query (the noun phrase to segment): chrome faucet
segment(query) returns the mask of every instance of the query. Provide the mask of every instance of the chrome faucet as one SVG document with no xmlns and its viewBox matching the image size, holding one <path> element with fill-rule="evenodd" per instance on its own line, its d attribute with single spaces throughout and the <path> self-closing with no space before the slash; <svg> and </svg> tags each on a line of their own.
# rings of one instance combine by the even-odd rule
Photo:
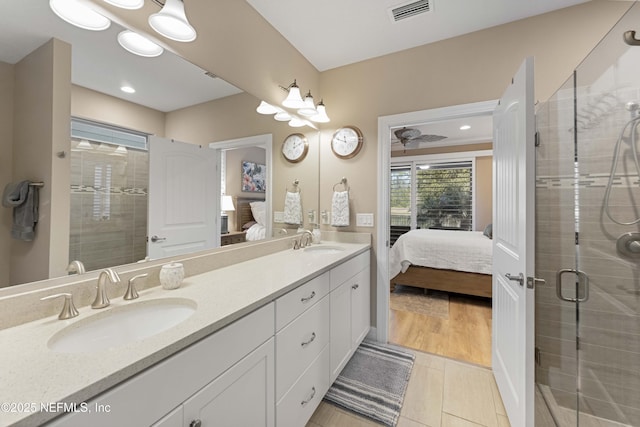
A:
<svg viewBox="0 0 640 427">
<path fill-rule="evenodd" d="M 300 248 L 303 248 L 307 246 L 311 245 L 313 238 L 313 233 L 309 230 L 304 230 L 302 231 L 302 235 L 300 238 Z"/>
<path fill-rule="evenodd" d="M 84 264 L 79 260 L 75 260 L 70 263 L 66 269 L 66 271 L 70 273 L 83 274 L 86 272 Z"/>
<path fill-rule="evenodd" d="M 116 284 L 120 282 L 120 278 L 118 274 L 110 268 L 108 268 L 100 272 L 98 279 L 97 288 L 97 292 L 96 297 L 91 306 L 94 309 L 99 309 L 104 308 L 110 305 L 110 301 L 107 295 L 106 288 L 106 280 L 109 280 L 111 283 Z"/>
</svg>

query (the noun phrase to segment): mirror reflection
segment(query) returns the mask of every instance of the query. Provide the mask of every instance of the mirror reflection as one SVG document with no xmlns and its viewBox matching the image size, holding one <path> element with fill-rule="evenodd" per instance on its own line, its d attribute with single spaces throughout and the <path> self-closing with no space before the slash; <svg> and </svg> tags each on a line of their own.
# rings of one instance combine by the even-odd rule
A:
<svg viewBox="0 0 640 427">
<path fill-rule="evenodd" d="M 74 259 L 83 261 L 86 271 L 140 261 L 150 256 L 158 258 L 247 240 L 248 230 L 256 221 L 251 203 L 268 198 L 269 192 L 248 190 L 243 181 L 247 165 L 253 165 L 253 184 L 260 180 L 259 167 L 272 167 L 274 191 L 273 209 L 283 210 L 285 183 L 299 177 L 299 170 L 292 170 L 280 160 L 280 143 L 291 129 L 256 113 L 257 99 L 167 51 L 155 58 L 143 58 L 125 51 L 115 40 L 123 29 L 114 23 L 105 31 L 95 32 L 78 29 L 57 18 L 48 7 L 48 2 L 25 0 L 5 7 L 0 20 L 0 40 L 12 42 L 0 44 L 0 112 L 0 146 L 5 154 L 0 159 L 0 187 L 23 180 L 43 181 L 45 185 L 40 190 L 40 216 L 35 240 L 29 242 L 9 238 L 12 221 L 11 209 L 1 208 L 0 287 L 50 278 L 77 272 L 77 268 L 66 269 Z M 216 229 L 208 229 L 206 246 L 183 244 L 179 252 L 171 248 L 157 254 L 150 254 L 146 235 L 153 237 L 150 227 L 151 214 L 160 210 L 149 207 L 151 184 L 149 152 L 153 138 L 183 141 L 214 153 L 209 162 L 214 172 L 199 184 L 211 190 Z M 269 159 L 262 143 L 209 151 L 209 144 L 260 134 L 272 134 L 273 154 Z M 309 200 L 317 199 L 317 151 L 311 150 L 306 163 L 305 186 Z M 183 206 L 182 220 L 193 220 L 194 216 L 211 216 L 211 209 L 187 209 L 179 197 L 173 204 L 175 215 Z M 171 189 L 161 183 L 159 187 L 184 197 L 184 188 L 174 183 Z M 263 229 L 262 235 L 254 229 L 251 234 L 257 238 L 270 237 Z M 124 85 L 134 89 L 133 93 L 122 92 Z M 231 196 L 231 207 L 221 201 Z M 167 237 L 158 231 L 158 240 Z M 275 235 L 281 226 L 274 224 Z"/>
</svg>

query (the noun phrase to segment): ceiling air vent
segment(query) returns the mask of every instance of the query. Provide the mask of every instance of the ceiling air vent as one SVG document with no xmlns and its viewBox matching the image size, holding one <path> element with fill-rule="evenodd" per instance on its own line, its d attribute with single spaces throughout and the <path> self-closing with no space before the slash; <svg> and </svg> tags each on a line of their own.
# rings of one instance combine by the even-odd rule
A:
<svg viewBox="0 0 640 427">
<path fill-rule="evenodd" d="M 392 17 L 395 22 L 414 16 L 431 11 L 431 0 L 421 0 L 398 6 L 392 9 L 391 10 Z"/>
</svg>

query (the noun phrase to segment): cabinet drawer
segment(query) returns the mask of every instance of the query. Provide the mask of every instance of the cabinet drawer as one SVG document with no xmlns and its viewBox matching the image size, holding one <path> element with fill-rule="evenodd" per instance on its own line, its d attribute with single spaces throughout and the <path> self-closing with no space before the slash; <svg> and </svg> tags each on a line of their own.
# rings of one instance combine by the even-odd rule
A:
<svg viewBox="0 0 640 427">
<path fill-rule="evenodd" d="M 297 379 L 312 362 L 326 345 L 329 341 L 330 333 L 330 299 L 327 295 L 320 301 L 287 326 L 276 335 L 276 401 L 280 399 Z"/>
<path fill-rule="evenodd" d="M 367 251 L 337 266 L 330 271 L 330 276 L 331 284 L 330 289 L 333 290 L 362 270 L 369 267 L 370 263 L 370 258 L 369 251 Z"/>
<path fill-rule="evenodd" d="M 276 406 L 276 425 L 279 427 L 297 427 L 304 426 L 308 421 L 330 387 L 329 378 L 329 365 L 330 361 L 329 352 L 329 345 L 327 345 L 295 384 Z"/>
<path fill-rule="evenodd" d="M 329 271 L 315 278 L 284 295 L 276 300 L 276 331 L 281 329 L 307 309 L 322 299 L 329 291 Z"/>
</svg>

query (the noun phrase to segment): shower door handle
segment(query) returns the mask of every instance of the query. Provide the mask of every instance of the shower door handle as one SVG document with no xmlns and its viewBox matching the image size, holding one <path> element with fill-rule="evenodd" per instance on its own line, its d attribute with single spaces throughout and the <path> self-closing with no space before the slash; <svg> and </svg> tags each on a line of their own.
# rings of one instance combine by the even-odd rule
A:
<svg viewBox="0 0 640 427">
<path fill-rule="evenodd" d="M 571 302 L 586 302 L 589 298 L 589 279 L 587 274 L 582 271 L 573 269 L 560 269 L 556 274 L 556 294 L 558 298 L 564 301 Z M 575 274 L 578 278 L 578 283 L 584 285 L 584 290 L 582 298 L 580 296 L 579 287 L 577 293 L 576 298 L 572 298 L 563 296 L 562 291 L 562 275 L 568 273 Z"/>
</svg>

